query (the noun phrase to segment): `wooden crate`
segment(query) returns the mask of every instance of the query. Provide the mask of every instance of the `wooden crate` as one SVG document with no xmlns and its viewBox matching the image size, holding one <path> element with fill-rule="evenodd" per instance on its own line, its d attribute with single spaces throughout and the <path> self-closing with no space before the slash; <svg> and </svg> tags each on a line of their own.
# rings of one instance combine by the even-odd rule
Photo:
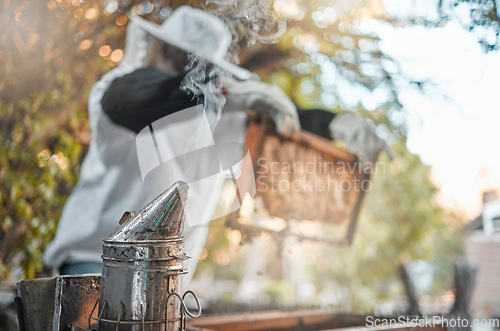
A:
<svg viewBox="0 0 500 331">
<path fill-rule="evenodd" d="M 331 330 L 352 330 L 367 331 L 382 330 L 387 331 L 391 330 L 406 331 L 444 331 L 447 329 L 443 325 L 437 324 L 430 325 L 430 323 L 424 324 L 424 321 L 418 321 L 408 317 L 408 323 L 405 317 L 393 316 L 395 317 L 377 317 L 373 316 L 368 320 L 366 315 L 341 314 L 320 310 L 300 310 L 286 312 L 280 311 L 276 311 L 210 316 L 193 319 L 187 321 L 187 331 L 257 331 L 261 330 L 272 331 L 286 331 Z M 373 326 L 366 321 L 372 323 L 376 318 L 377 322 L 377 326 Z M 398 323 L 400 320 L 405 322 Z"/>
</svg>

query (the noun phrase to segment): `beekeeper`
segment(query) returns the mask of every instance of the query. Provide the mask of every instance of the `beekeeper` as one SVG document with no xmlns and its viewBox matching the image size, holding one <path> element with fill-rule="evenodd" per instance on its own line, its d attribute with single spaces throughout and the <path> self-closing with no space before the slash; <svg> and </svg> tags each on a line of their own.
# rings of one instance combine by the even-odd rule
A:
<svg viewBox="0 0 500 331">
<path fill-rule="evenodd" d="M 138 133 L 148 128 L 152 128 L 151 124 L 185 109 L 203 109 L 207 114 L 215 140 L 243 142 L 245 135 L 245 109 L 252 109 L 273 119 L 279 132 L 291 132 L 300 128 L 299 116 L 296 107 L 278 87 L 250 80 L 252 73 L 225 60 L 231 41 L 231 33 L 223 21 L 204 11 L 186 6 L 176 9 L 160 26 L 133 15 L 127 30 L 125 56 L 118 66 L 106 74 L 94 85 L 89 96 L 88 110 L 92 139 L 81 169 L 80 177 L 63 210 L 55 237 L 44 253 L 44 263 L 64 274 L 101 273 L 102 239 L 112 232 L 125 211 L 140 209 L 161 192 L 159 187 L 147 185 L 141 172 L 137 141 Z M 372 127 L 353 115 L 348 114 L 335 116 L 331 113 L 318 111 L 300 111 L 300 119 L 304 128 L 332 139 L 332 129 L 341 133 L 334 138 L 346 139 L 350 150 L 366 161 L 373 162 L 381 150 L 388 148 L 384 141 L 377 136 Z M 183 282 L 189 284 L 206 239 L 208 226 L 217 202 L 226 174 L 220 173 L 204 184 L 193 185 L 190 189 L 187 210 L 187 224 L 184 231 L 186 254 L 192 258 L 185 262 L 189 273 Z M 160 144 L 177 155 L 185 151 L 187 146 L 207 144 L 197 127 L 195 130 L 167 130 Z M 198 89 L 185 87 L 191 71 L 185 71 L 188 64 L 193 65 L 197 60 L 208 64 L 204 70 L 216 72 L 216 78 L 208 74 L 204 81 L 216 81 Z M 161 177 L 163 190 L 181 178 L 165 174 Z M 214 98 L 212 92 L 220 97 Z"/>
</svg>

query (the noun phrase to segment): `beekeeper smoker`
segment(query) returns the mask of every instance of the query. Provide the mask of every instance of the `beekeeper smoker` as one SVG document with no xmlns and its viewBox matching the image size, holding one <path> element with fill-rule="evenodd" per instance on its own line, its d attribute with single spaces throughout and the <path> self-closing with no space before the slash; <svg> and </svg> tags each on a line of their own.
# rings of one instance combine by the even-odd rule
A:
<svg viewBox="0 0 500 331">
<path fill-rule="evenodd" d="M 145 185 L 139 167 L 136 139 L 138 133 L 155 121 L 197 105 L 204 104 L 208 112 L 219 113 L 218 104 L 211 105 L 207 102 L 212 97 L 180 88 L 186 75 L 187 54 L 191 54 L 211 64 L 220 72 L 224 73 L 215 84 L 225 94 L 221 120 L 214 129 L 214 136 L 228 136 L 235 141 L 243 141 L 245 136 L 245 109 L 252 109 L 265 116 L 271 117 L 279 132 L 291 132 L 300 128 L 299 117 L 296 107 L 279 88 L 262 83 L 247 81 L 252 76 L 249 72 L 226 61 L 225 56 L 230 45 L 231 35 L 226 25 L 218 18 L 201 10 L 185 6 L 176 9 L 161 26 L 134 16 L 128 27 L 125 52 L 125 56 L 118 66 L 106 74 L 94 86 L 89 96 L 88 110 L 92 139 L 81 169 L 80 177 L 63 210 L 56 235 L 45 251 L 44 261 L 47 266 L 58 268 L 61 274 L 90 273 L 101 273 L 102 239 L 115 229 L 122 214 L 128 210 L 138 210 L 160 193 L 157 188 Z M 305 128 L 331 138 L 332 129 L 348 132 L 339 138 L 347 139 L 349 148 L 367 161 L 375 161 L 379 152 L 388 147 L 363 121 L 351 116 L 335 116 L 328 112 L 313 112 L 301 111 L 300 120 Z M 216 180 L 217 184 L 190 190 L 187 214 L 197 215 L 196 226 L 186 226 L 184 233 L 186 254 L 191 257 L 186 264 L 189 272 L 183 284 L 188 283 L 193 274 L 207 235 L 208 225 L 216 204 L 216 199 L 190 202 L 209 191 L 211 196 L 218 197 L 224 179 L 222 173 Z M 181 148 L 182 142 L 191 141 L 194 132 L 170 134 L 163 143 L 174 150 Z M 162 178 L 166 188 L 181 178 Z"/>
</svg>

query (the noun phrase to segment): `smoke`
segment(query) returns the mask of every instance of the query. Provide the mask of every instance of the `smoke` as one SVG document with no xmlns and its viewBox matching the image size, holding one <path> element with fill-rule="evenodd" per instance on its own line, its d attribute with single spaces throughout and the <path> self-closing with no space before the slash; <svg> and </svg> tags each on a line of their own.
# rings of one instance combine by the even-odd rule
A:
<svg viewBox="0 0 500 331">
<path fill-rule="evenodd" d="M 240 63 L 238 57 L 240 50 L 239 46 L 244 40 L 249 47 L 257 42 L 268 43 L 275 43 L 286 29 L 286 23 L 273 12 L 273 0 L 207 0 L 204 10 L 218 17 L 226 23 L 232 35 L 232 40 L 226 59 L 236 64 Z M 223 70 L 194 55 L 190 55 L 190 59 L 186 75 L 181 88 L 191 92 L 197 96 L 204 95 L 204 105 L 212 130 L 218 122 L 225 102 L 225 98 L 221 91 L 221 87 L 218 82 L 218 77 L 228 75 Z"/>
<path fill-rule="evenodd" d="M 223 107 L 225 103 L 225 98 L 217 78 L 226 74 L 223 70 L 213 65 L 206 60 L 190 53 L 189 58 L 189 63 L 186 68 L 186 75 L 182 82 L 181 89 L 188 91 L 197 96 L 202 96 L 204 108 L 207 113 L 208 120 L 213 131 L 220 118 Z"/>
<path fill-rule="evenodd" d="M 246 39 L 248 47 L 256 43 L 254 42 L 271 43 L 275 43 L 284 32 L 286 28 L 286 24 L 284 20 L 276 15 L 273 9 L 273 0 L 207 0 L 206 6 L 205 10 L 221 18 L 228 26 L 233 36 L 233 43 L 228 55 L 231 61 L 238 64 L 239 42 Z"/>
<path fill-rule="evenodd" d="M 237 64 L 240 49 L 239 44 L 245 41 L 249 47 L 256 42 L 269 43 L 276 43 L 286 28 L 286 23 L 273 14 L 273 0 L 207 0 L 204 10 L 218 17 L 226 23 L 232 35 L 232 40 L 227 55 L 227 60 Z M 203 104 L 210 127 L 213 131 L 220 119 L 226 99 L 222 92 L 218 78 L 227 74 L 224 70 L 193 54 L 189 54 L 189 65 L 185 68 L 187 72 L 180 89 L 192 92 L 196 96 L 203 96 Z M 206 137 L 207 133 L 200 126 L 193 135 L 188 146 L 194 145 L 202 137 Z"/>
</svg>

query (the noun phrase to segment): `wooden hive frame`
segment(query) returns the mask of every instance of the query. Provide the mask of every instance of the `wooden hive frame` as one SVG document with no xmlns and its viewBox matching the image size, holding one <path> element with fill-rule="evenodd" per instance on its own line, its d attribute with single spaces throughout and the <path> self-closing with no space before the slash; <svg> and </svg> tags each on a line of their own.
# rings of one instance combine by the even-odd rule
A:
<svg viewBox="0 0 500 331">
<path fill-rule="evenodd" d="M 335 245 L 350 245 L 353 240 L 363 200 L 366 193 L 364 189 L 356 190 L 341 190 L 341 197 L 337 192 L 337 197 L 333 199 L 330 190 L 323 192 L 314 192 L 314 196 L 310 196 L 311 192 L 302 191 L 284 192 L 277 190 L 262 190 L 262 166 L 266 167 L 265 162 L 275 162 L 274 164 L 290 165 L 294 162 L 305 162 L 312 157 L 325 163 L 340 166 L 351 170 L 340 173 L 333 171 L 331 173 L 321 172 L 321 168 L 315 167 L 316 173 L 301 173 L 288 171 L 286 177 L 279 180 L 288 181 L 303 177 L 313 177 L 319 180 L 329 180 L 324 176 L 338 176 L 333 180 L 339 180 L 349 185 L 355 182 L 361 182 L 370 181 L 370 172 L 363 173 L 359 168 L 357 157 L 338 147 L 329 140 L 303 130 L 286 135 L 278 135 L 270 122 L 253 118 L 249 123 L 245 145 L 248 149 L 251 159 L 255 178 L 244 178 L 238 181 L 240 191 L 245 190 L 252 185 L 251 180 L 256 182 L 256 195 L 263 198 L 265 207 L 270 216 L 279 217 L 285 220 L 293 219 L 300 220 L 307 219 L 332 224 L 343 224 L 348 222 L 345 234 L 337 238 L 325 237 L 313 237 L 287 231 L 286 235 L 294 235 L 300 240 L 309 240 L 323 242 Z M 237 229 L 247 234 L 254 234 L 266 231 L 272 235 L 284 235 L 283 231 L 278 231 L 268 228 L 240 222 L 238 211 L 229 215 L 226 222 L 227 226 Z M 238 192 L 239 201 L 241 205 L 242 198 Z M 302 203 L 296 201 L 307 202 L 307 207 Z M 242 169 L 244 175 L 248 169 Z"/>
</svg>

